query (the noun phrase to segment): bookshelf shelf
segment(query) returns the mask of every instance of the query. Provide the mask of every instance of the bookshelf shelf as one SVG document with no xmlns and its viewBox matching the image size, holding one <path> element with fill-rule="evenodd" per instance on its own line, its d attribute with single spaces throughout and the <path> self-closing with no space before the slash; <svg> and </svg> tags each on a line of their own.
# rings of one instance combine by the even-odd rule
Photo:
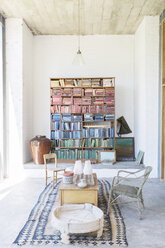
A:
<svg viewBox="0 0 165 248">
<path fill-rule="evenodd" d="M 115 149 L 115 80 L 114 76 L 109 78 L 50 78 L 50 113 L 51 119 L 50 123 L 51 127 L 51 140 L 52 144 L 51 152 L 56 152 L 59 161 L 65 162 L 74 161 L 78 159 L 84 160 L 89 159 L 95 162 L 99 160 L 99 153 L 100 149 L 105 150 L 110 150 Z"/>
</svg>

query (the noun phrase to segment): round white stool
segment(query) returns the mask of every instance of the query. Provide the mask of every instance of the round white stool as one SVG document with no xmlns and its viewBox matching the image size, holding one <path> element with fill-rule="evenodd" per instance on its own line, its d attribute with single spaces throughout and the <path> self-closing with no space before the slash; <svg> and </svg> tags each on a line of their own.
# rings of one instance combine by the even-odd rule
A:
<svg viewBox="0 0 165 248">
<path fill-rule="evenodd" d="M 102 236 L 103 228 L 103 211 L 99 208 L 91 204 L 67 204 L 56 208 L 53 212 L 51 223 L 56 229 L 60 230 L 61 233 L 62 243 L 67 244 L 69 244 L 69 234 L 74 233 L 76 234 L 81 233 L 85 233 L 97 231 L 97 236 L 98 238 Z"/>
</svg>

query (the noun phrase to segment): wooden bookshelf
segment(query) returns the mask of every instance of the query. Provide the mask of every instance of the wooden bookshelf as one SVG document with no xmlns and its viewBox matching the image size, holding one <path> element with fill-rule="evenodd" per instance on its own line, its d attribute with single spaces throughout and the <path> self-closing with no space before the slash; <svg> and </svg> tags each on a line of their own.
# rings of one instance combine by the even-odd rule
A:
<svg viewBox="0 0 165 248">
<path fill-rule="evenodd" d="M 50 123 L 50 128 L 51 132 L 50 135 L 52 144 L 51 151 L 56 153 L 58 158 L 61 162 L 72 162 L 79 159 L 83 161 L 89 159 L 92 161 L 97 162 L 99 158 L 99 150 L 115 150 L 115 77 L 109 77 L 107 78 L 50 78 L 50 114 L 51 118 Z"/>
</svg>

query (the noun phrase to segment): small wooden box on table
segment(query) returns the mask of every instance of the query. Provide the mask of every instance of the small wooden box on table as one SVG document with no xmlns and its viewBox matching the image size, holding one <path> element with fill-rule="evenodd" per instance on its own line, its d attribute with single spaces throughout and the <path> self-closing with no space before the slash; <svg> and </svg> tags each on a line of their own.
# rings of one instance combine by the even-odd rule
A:
<svg viewBox="0 0 165 248">
<path fill-rule="evenodd" d="M 80 204 L 87 203 L 94 204 L 96 207 L 98 204 L 98 192 L 99 188 L 96 174 L 95 173 L 93 174 L 94 178 L 94 182 L 95 182 L 94 186 L 88 186 L 84 188 L 80 188 L 74 184 L 63 184 L 63 181 L 61 184 L 59 189 L 60 193 L 60 203 L 61 205 L 66 204 Z"/>
</svg>

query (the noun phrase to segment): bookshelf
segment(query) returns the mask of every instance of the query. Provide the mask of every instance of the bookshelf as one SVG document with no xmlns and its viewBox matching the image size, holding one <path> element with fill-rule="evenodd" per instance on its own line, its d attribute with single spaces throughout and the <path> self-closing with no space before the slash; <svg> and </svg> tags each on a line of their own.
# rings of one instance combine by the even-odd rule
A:
<svg viewBox="0 0 165 248">
<path fill-rule="evenodd" d="M 51 152 L 56 152 L 59 162 L 72 162 L 78 159 L 84 160 L 89 159 L 98 162 L 99 158 L 99 150 L 115 150 L 115 77 L 108 77 L 106 78 L 50 78 L 50 114 L 51 118 L 50 123 Z"/>
</svg>

